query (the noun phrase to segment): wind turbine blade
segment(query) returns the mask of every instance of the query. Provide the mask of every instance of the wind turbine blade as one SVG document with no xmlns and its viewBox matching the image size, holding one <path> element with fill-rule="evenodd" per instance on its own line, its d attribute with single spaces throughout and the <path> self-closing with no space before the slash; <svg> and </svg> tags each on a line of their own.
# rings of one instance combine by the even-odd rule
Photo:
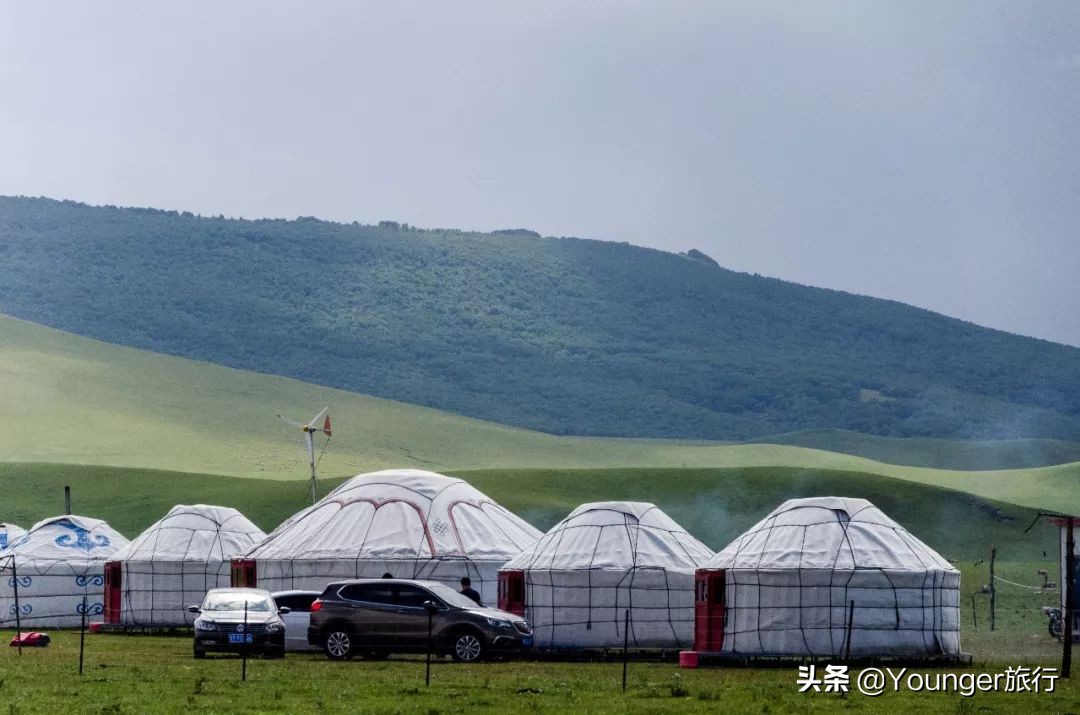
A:
<svg viewBox="0 0 1080 715">
<path fill-rule="evenodd" d="M 290 419 L 278 414 L 277 417 L 286 423 L 296 428 L 303 428 L 304 425 L 294 420 Z"/>
<path fill-rule="evenodd" d="M 328 410 L 328 406 L 321 409 L 307 424 L 313 427 L 317 424 L 319 420 Z"/>
<path fill-rule="evenodd" d="M 310 462 L 314 464 L 314 457 L 313 434 L 310 430 L 305 433 L 305 440 Z"/>
</svg>

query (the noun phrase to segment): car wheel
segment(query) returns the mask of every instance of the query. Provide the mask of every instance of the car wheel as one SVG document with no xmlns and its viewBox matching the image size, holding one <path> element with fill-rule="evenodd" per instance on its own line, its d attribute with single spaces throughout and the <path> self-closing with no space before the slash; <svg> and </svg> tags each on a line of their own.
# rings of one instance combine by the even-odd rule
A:
<svg viewBox="0 0 1080 715">
<path fill-rule="evenodd" d="M 324 642 L 324 651 L 328 658 L 335 660 L 345 660 L 351 657 L 354 645 L 352 635 L 348 631 L 340 629 L 332 629 L 326 635 Z"/>
<path fill-rule="evenodd" d="M 193 650 L 193 655 L 194 659 L 204 659 L 206 656 L 206 651 L 195 646 Z"/>
<path fill-rule="evenodd" d="M 270 652 L 270 657 L 274 659 L 281 659 L 285 658 L 285 649 L 283 645 L 282 647 L 275 649 Z"/>
<path fill-rule="evenodd" d="M 475 662 L 481 659 L 484 653 L 485 649 L 484 643 L 479 635 L 472 630 L 460 632 L 454 637 L 451 650 L 451 653 L 454 659 L 459 662 Z"/>
</svg>

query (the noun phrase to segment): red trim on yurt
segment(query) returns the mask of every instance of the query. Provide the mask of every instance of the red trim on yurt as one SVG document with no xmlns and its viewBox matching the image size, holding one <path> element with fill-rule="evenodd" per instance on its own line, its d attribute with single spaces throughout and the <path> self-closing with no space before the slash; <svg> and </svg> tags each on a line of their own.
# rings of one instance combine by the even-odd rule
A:
<svg viewBox="0 0 1080 715">
<path fill-rule="evenodd" d="M 720 652 L 723 645 L 726 606 L 725 599 L 725 590 L 726 576 L 725 571 L 700 569 L 695 572 L 695 617 L 694 650 L 700 652 Z"/>
<path fill-rule="evenodd" d="M 230 577 L 231 587 L 238 588 L 244 587 L 253 588 L 257 586 L 257 562 L 253 559 L 247 559 L 235 558 L 231 560 Z"/>
<path fill-rule="evenodd" d="M 122 571 L 122 561 L 109 561 L 104 564 L 104 622 L 112 624 L 119 624 L 121 619 Z"/>
<path fill-rule="evenodd" d="M 498 575 L 498 609 L 524 617 L 526 605 L 525 588 L 525 571 L 515 570 L 513 571 L 500 571 Z"/>
</svg>

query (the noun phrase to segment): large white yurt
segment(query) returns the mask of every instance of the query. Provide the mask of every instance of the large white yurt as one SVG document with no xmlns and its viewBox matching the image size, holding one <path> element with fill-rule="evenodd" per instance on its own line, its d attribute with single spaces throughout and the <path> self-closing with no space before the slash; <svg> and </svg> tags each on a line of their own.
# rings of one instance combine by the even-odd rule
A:
<svg viewBox="0 0 1080 715">
<path fill-rule="evenodd" d="M 949 562 L 865 499 L 823 497 L 788 500 L 721 551 L 698 572 L 696 651 L 755 656 L 784 655 L 838 657 L 908 656 L 917 657 L 959 655 L 959 572 Z"/>
<path fill-rule="evenodd" d="M 320 590 L 330 581 L 349 578 L 377 578 L 387 573 L 398 578 L 416 578 L 441 581 L 457 588 L 461 577 L 469 577 L 485 603 L 495 603 L 498 567 L 540 538 L 539 531 L 462 480 L 423 470 L 402 469 L 356 475 L 321 500 L 290 518 L 234 563 L 233 585 L 254 585 L 271 590 L 305 589 Z"/>
<path fill-rule="evenodd" d="M 240 512 L 231 508 L 198 504 L 174 506 L 167 514 L 115 554 L 106 565 L 105 622 L 129 626 L 166 627 L 190 625 L 195 617 L 186 610 L 187 606 L 200 603 L 209 589 L 230 586 L 230 563 L 232 558 L 246 552 L 267 536 Z"/>
<path fill-rule="evenodd" d="M 16 583 L 19 620 L 24 628 L 75 627 L 81 625 L 84 609 L 87 622 L 94 620 L 103 613 L 104 563 L 128 543 L 127 539 L 101 520 L 75 515 L 65 515 L 46 519 L 39 522 L 0 554 L 0 563 L 4 577 L 0 583 L 0 617 L 5 628 L 16 624 Z"/>
<path fill-rule="evenodd" d="M 675 649 L 688 647 L 692 642 L 694 619 L 693 588 L 694 570 L 712 557 L 712 550 L 690 535 L 654 504 L 633 502 L 584 503 L 556 525 L 533 546 L 506 563 L 500 572 L 500 606 L 525 616 L 534 627 L 534 647 L 549 649 L 590 649 L 623 647 L 626 634 L 625 613 L 630 610 L 629 647 L 636 649 Z"/>
<path fill-rule="evenodd" d="M 17 525 L 8 523 L 0 523 L 0 553 L 14 542 L 24 535 L 26 531 Z"/>
</svg>

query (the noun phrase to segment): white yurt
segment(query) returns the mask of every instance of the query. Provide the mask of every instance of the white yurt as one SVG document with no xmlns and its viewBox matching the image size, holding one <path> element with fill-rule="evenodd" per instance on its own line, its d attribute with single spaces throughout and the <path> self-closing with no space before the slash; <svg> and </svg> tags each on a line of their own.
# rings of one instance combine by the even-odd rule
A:
<svg viewBox="0 0 1080 715">
<path fill-rule="evenodd" d="M 209 589 L 230 586 L 230 559 L 246 552 L 267 535 L 236 509 L 199 504 L 175 506 L 163 517 L 114 555 L 106 566 L 105 622 L 129 626 L 166 627 L 190 625 L 195 616 L 186 611 L 187 606 L 200 603 Z"/>
<path fill-rule="evenodd" d="M 397 578 L 418 578 L 445 582 L 457 589 L 460 579 L 467 576 L 486 604 L 495 603 L 498 567 L 540 538 L 539 531 L 464 481 L 427 471 L 403 469 L 362 474 L 350 479 L 314 505 L 294 515 L 234 563 L 233 585 L 255 585 L 272 591 L 294 589 L 322 590 L 327 583 L 336 579 L 378 577 L 388 573 Z"/>
<path fill-rule="evenodd" d="M 903 656 L 914 657 L 959 655 L 959 572 L 949 562 L 863 498 L 824 497 L 788 500 L 713 557 L 698 574 L 698 637 L 695 650 L 737 655 L 767 656 L 782 655 L 841 657 Z"/>
<path fill-rule="evenodd" d="M 19 619 L 23 627 L 78 627 L 82 621 L 84 597 L 86 621 L 96 620 L 103 612 L 104 563 L 129 542 L 102 520 L 74 515 L 63 515 L 42 520 L 9 546 L 0 556 L 5 578 L 0 583 L 0 615 L 6 628 L 16 624 L 16 583 L 17 589 Z"/>
<path fill-rule="evenodd" d="M 500 572 L 500 605 L 525 616 L 534 627 L 534 647 L 554 649 L 586 649 L 623 647 L 625 636 L 625 612 L 630 610 L 629 647 L 637 649 L 677 649 L 691 646 L 694 621 L 693 582 L 695 570 L 713 555 L 711 550 L 689 534 L 654 504 L 633 502 L 584 503 L 544 535 L 536 544 L 507 562 Z"/>
<path fill-rule="evenodd" d="M 8 546 L 24 535 L 26 531 L 17 525 L 8 523 L 0 523 L 0 552 L 8 548 Z"/>
</svg>

